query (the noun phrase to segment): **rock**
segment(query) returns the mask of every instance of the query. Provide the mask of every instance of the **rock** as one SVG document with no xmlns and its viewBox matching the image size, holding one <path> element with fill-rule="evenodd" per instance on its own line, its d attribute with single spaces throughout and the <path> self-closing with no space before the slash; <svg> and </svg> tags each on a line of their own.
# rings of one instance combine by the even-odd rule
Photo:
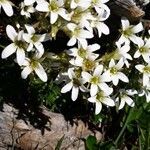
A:
<svg viewBox="0 0 150 150">
<path fill-rule="evenodd" d="M 6 105 L 5 103 L 3 111 L 5 112 L 0 112 L 0 149 L 3 148 L 4 150 L 9 148 L 10 147 L 26 150 L 42 149 L 43 150 L 54 150 L 62 140 L 62 143 L 60 144 L 61 150 L 85 150 L 85 147 L 83 139 L 90 135 L 95 135 L 96 132 L 96 137 L 100 140 L 102 136 L 100 132 L 98 131 L 94 131 L 94 132 L 89 129 L 88 124 L 85 124 L 82 120 L 74 119 L 72 124 L 68 121 L 66 121 L 63 115 L 58 113 L 54 113 L 49 111 L 45 108 L 44 107 L 40 108 L 43 114 L 46 115 L 49 120 L 43 129 L 39 129 L 31 125 L 30 122 L 27 122 L 22 119 L 17 119 L 17 114 L 18 110 L 7 104 Z"/>
</svg>

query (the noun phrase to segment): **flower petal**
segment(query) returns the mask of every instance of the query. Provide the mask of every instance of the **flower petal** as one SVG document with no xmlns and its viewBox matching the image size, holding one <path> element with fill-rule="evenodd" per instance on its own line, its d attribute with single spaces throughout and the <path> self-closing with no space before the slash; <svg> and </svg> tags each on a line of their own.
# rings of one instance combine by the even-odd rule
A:
<svg viewBox="0 0 150 150">
<path fill-rule="evenodd" d="M 1 55 L 2 59 L 4 59 L 8 57 L 14 53 L 15 53 L 15 52 L 17 48 L 17 45 L 16 47 L 14 43 L 13 43 L 9 45 L 3 50 Z"/>
<path fill-rule="evenodd" d="M 2 5 L 3 8 L 5 12 L 9 17 L 13 15 L 13 10 L 11 5 L 9 1 L 4 1 Z"/>
<path fill-rule="evenodd" d="M 14 26 L 8 25 L 7 24 L 6 31 L 7 35 L 13 42 L 17 36 L 17 32 L 16 31 L 13 27 Z"/>
<path fill-rule="evenodd" d="M 91 84 L 90 90 L 90 94 L 91 96 L 95 96 L 97 94 L 98 90 L 98 86 L 94 84 Z"/>
<path fill-rule="evenodd" d="M 111 98 L 105 97 L 101 102 L 108 106 L 115 106 L 115 103 Z"/>
<path fill-rule="evenodd" d="M 79 87 L 73 86 L 72 90 L 71 99 L 74 101 L 77 99 L 79 91 Z"/>
<path fill-rule="evenodd" d="M 102 106 L 101 102 L 96 102 L 95 114 L 97 115 L 98 114 L 101 112 Z"/>
<path fill-rule="evenodd" d="M 24 79 L 26 79 L 31 72 L 33 71 L 31 67 L 27 66 L 28 67 L 25 67 L 21 73 L 21 77 Z"/>
<path fill-rule="evenodd" d="M 70 91 L 73 86 L 72 80 L 71 82 L 70 82 L 64 86 L 61 90 L 61 93 L 65 93 L 69 91 Z"/>
<path fill-rule="evenodd" d="M 39 78 L 44 82 L 48 81 L 47 80 L 47 75 L 44 69 L 39 62 L 38 64 L 37 62 L 37 65 L 34 69 Z"/>
<path fill-rule="evenodd" d="M 17 57 L 17 61 L 20 66 L 24 63 L 25 59 L 25 54 L 24 49 L 20 48 L 17 48 L 17 54 L 16 52 Z"/>
</svg>

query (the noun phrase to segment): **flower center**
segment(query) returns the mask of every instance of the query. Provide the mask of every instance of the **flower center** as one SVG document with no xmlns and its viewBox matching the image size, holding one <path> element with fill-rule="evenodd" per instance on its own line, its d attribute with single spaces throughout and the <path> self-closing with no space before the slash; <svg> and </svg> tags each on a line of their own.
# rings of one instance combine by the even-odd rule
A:
<svg viewBox="0 0 150 150">
<path fill-rule="evenodd" d="M 95 4 L 98 3 L 98 0 L 93 0 L 91 1 Z"/>
<path fill-rule="evenodd" d="M 90 83 L 94 84 L 98 84 L 100 82 L 100 78 L 97 76 L 93 76 L 90 81 Z"/>
<path fill-rule="evenodd" d="M 36 68 L 38 66 L 38 62 L 34 60 L 32 60 L 30 66 L 31 64 L 31 68 Z"/>
<path fill-rule="evenodd" d="M 116 75 L 118 71 L 117 68 L 113 67 L 110 69 L 110 73 L 115 75 L 115 73 Z"/>
<path fill-rule="evenodd" d="M 132 35 L 133 34 L 131 29 L 133 28 L 130 27 L 124 31 L 123 31 L 122 35 L 123 33 L 125 37 L 128 37 Z"/>
<path fill-rule="evenodd" d="M 57 11 L 59 9 L 58 5 L 56 1 L 52 0 L 50 4 L 49 5 L 49 10 L 52 11 Z"/>
<path fill-rule="evenodd" d="M 98 92 L 96 98 L 98 101 L 102 102 L 104 98 L 104 93 L 105 92 L 102 91 Z"/>
<path fill-rule="evenodd" d="M 78 28 L 75 28 L 73 35 L 76 36 L 77 36 L 81 33 L 80 32 L 81 29 L 77 27 Z"/>
<path fill-rule="evenodd" d="M 145 66 L 147 67 L 144 67 L 143 71 L 146 73 L 150 74 L 150 66 Z"/>
<path fill-rule="evenodd" d="M 85 49 L 81 48 L 78 50 L 78 54 L 81 58 L 85 58 L 87 53 Z"/>
<path fill-rule="evenodd" d="M 31 39 L 34 43 L 38 41 L 39 39 L 37 35 L 33 35 Z"/>
<path fill-rule="evenodd" d="M 74 78 L 73 77 L 73 82 L 74 86 L 78 86 L 77 87 L 81 85 L 78 79 Z"/>
<path fill-rule="evenodd" d="M 15 41 L 15 45 L 16 45 L 20 48 L 26 49 L 25 48 L 25 43 L 22 41 Z"/>
<path fill-rule="evenodd" d="M 92 70 L 95 66 L 95 62 L 91 60 L 87 59 L 86 58 L 83 62 L 83 69 L 87 71 L 90 70 Z"/>
<path fill-rule="evenodd" d="M 144 47 L 142 47 L 139 49 L 140 53 L 147 53 L 148 51 L 148 49 L 147 48 L 143 46 Z"/>
</svg>

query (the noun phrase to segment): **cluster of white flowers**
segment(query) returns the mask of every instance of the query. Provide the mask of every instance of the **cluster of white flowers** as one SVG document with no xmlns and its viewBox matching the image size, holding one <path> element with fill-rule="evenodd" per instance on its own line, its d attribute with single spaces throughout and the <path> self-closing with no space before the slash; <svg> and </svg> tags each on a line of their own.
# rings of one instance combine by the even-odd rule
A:
<svg viewBox="0 0 150 150">
<path fill-rule="evenodd" d="M 65 93 L 71 90 L 71 98 L 74 102 L 78 97 L 79 93 L 86 93 L 86 99 L 96 105 L 95 114 L 101 113 L 102 104 L 113 107 L 118 105 L 118 109 L 122 109 L 126 103 L 132 107 L 136 104 L 133 99 L 134 95 L 145 96 L 148 103 L 150 100 L 150 30 L 149 33 L 149 38 L 141 37 L 139 33 L 144 30 L 144 28 L 141 22 L 136 25 L 130 25 L 130 22 L 125 18 L 121 18 L 122 27 L 121 36 L 115 44 L 116 48 L 111 54 L 100 55 L 101 47 L 98 43 L 89 44 L 87 40 L 93 38 L 96 33 L 100 39 L 103 34 L 108 35 L 110 31 L 108 26 L 104 23 L 110 15 L 110 10 L 107 5 L 108 0 L 48 0 L 50 1 L 42 0 L 25 0 L 20 4 L 21 14 L 27 18 L 32 18 L 32 14 L 36 13 L 45 14 L 45 18 L 48 18 L 51 29 L 50 33 L 46 33 L 42 34 L 36 33 L 36 29 L 32 25 L 26 24 L 18 29 L 18 33 L 12 25 L 7 25 L 6 30 L 7 35 L 12 42 L 12 43 L 5 48 L 2 52 L 2 57 L 3 59 L 8 57 L 14 53 L 16 53 L 16 58 L 15 60 L 23 70 L 21 73 L 22 78 L 26 79 L 30 73 L 34 71 L 42 81 L 46 82 L 48 79 L 45 71 L 41 64 L 44 59 L 46 50 L 42 43 L 56 37 L 57 31 L 62 30 L 70 38 L 66 45 L 72 47 L 65 50 L 69 58 L 70 58 L 68 67 L 65 71 L 61 71 L 56 80 L 62 79 L 65 83 L 60 92 Z M 12 16 L 13 14 L 12 4 L 7 0 L 2 0 L 0 3 L 0 8 L 2 7 L 8 16 Z M 130 79 L 131 73 L 133 74 L 137 71 L 137 82 L 140 86 L 140 90 L 131 85 L 133 78 Z M 134 44 L 136 48 L 132 49 L 131 44 Z M 135 66 L 131 65 L 133 61 Z M 140 77 L 142 73 L 144 77 Z M 130 70 L 134 70 L 134 73 Z M 142 94 L 138 94 L 141 92 L 142 90 Z"/>
</svg>

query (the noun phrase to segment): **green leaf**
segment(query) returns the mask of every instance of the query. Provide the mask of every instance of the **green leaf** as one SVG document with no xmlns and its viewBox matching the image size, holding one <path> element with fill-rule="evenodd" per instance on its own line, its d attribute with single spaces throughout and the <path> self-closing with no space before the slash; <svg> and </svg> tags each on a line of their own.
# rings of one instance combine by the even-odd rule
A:
<svg viewBox="0 0 150 150">
<path fill-rule="evenodd" d="M 60 149 L 65 136 L 64 134 L 62 137 L 58 142 L 55 148 L 55 150 L 62 150 Z"/>
<path fill-rule="evenodd" d="M 86 144 L 87 150 L 98 150 L 97 141 L 95 136 L 90 135 L 90 137 L 89 135 L 86 141 Z"/>
</svg>

